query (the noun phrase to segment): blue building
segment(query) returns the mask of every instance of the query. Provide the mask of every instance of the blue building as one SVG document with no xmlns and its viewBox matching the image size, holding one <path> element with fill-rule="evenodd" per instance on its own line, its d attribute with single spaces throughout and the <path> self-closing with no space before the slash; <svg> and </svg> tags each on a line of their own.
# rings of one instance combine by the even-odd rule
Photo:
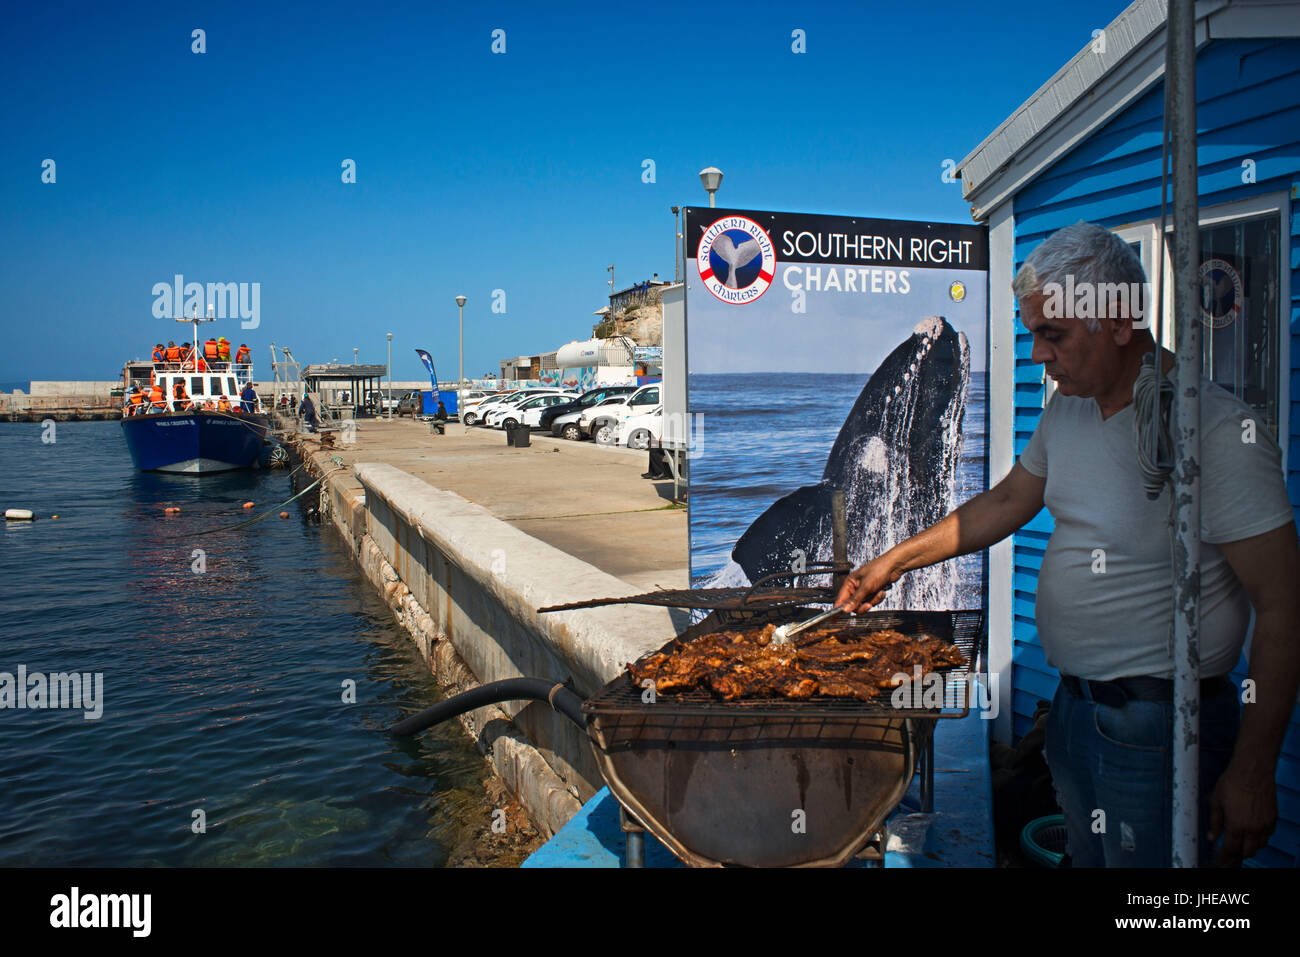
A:
<svg viewBox="0 0 1300 957">
<path fill-rule="evenodd" d="M 1030 362 L 1031 337 L 1020 320 L 1010 286 L 1014 273 L 1040 241 L 1059 228 L 1085 219 L 1113 229 L 1136 249 L 1153 284 L 1163 270 L 1162 290 L 1170 290 L 1169 265 L 1156 263 L 1160 208 L 1166 4 L 1163 0 L 1136 0 L 959 164 L 959 174 L 974 217 L 990 227 L 990 474 L 993 482 L 1004 476 L 1026 445 L 1052 391 L 1042 366 Z M 1198 2 L 1196 6 L 1200 259 L 1231 287 L 1227 314 L 1211 316 L 1204 331 L 1206 374 L 1256 409 L 1280 442 L 1291 502 L 1300 518 L 1300 211 L 1300 2 Z M 1030 730 L 1037 701 L 1052 699 L 1059 675 L 1046 663 L 1035 626 L 1034 603 L 1039 570 L 1053 522 L 1045 510 L 1012 539 L 990 550 L 990 672 L 998 674 L 1000 699 L 994 738 L 1011 744 Z M 1271 843 L 1252 863 L 1280 867 L 1300 865 L 1300 711 L 1295 711 L 1279 765 L 1279 822 Z M 1246 677 L 1245 655 L 1233 677 Z M 1168 323 L 1162 334 L 1167 346 L 1174 338 Z"/>
</svg>

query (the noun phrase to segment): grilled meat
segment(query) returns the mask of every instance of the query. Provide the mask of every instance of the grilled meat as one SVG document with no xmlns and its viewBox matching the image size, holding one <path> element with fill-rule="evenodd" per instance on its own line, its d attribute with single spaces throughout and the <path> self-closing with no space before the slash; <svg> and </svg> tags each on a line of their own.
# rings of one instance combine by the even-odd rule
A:
<svg viewBox="0 0 1300 957">
<path fill-rule="evenodd" d="M 928 634 L 907 636 L 889 628 L 866 633 L 828 624 L 800 634 L 792 644 L 772 645 L 775 624 L 760 627 L 713 632 L 688 643 L 677 642 L 669 652 L 653 654 L 629 666 L 628 673 L 639 687 L 647 678 L 653 681 L 657 693 L 683 692 L 699 688 L 725 700 L 767 698 L 806 699 L 811 697 L 850 698 L 867 701 L 913 677 L 918 666 L 922 675 L 966 664 L 964 656 L 956 647 Z"/>
</svg>

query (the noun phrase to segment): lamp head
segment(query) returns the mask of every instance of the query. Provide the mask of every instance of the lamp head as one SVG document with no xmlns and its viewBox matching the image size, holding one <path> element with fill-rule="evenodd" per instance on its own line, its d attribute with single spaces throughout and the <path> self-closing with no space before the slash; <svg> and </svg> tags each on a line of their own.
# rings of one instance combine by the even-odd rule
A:
<svg viewBox="0 0 1300 957">
<path fill-rule="evenodd" d="M 715 167 L 707 167 L 699 172 L 700 179 L 705 190 L 710 193 L 716 192 L 719 188 L 723 177 L 722 171 Z"/>
<path fill-rule="evenodd" d="M 463 295 L 456 295 L 456 302 L 458 306 L 463 308 L 467 301 L 467 297 Z"/>
</svg>

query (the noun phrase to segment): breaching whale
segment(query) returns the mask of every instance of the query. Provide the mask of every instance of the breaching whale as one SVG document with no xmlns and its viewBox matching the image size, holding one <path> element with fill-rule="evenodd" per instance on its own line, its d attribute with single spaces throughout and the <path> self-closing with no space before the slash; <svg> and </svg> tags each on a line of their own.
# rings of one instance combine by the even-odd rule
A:
<svg viewBox="0 0 1300 957">
<path fill-rule="evenodd" d="M 853 405 L 832 446 L 820 482 L 789 493 L 767 508 L 739 539 L 731 554 L 750 582 L 775 571 L 789 571 L 802 554 L 807 562 L 831 560 L 831 493 L 837 488 L 845 491 L 848 554 L 855 564 L 868 560 L 939 520 L 954 507 L 955 476 L 962 446 L 962 426 L 969 375 L 969 346 L 965 335 L 954 330 L 943 316 L 922 319 L 909 338 L 895 348 L 872 374 Z M 918 609 L 952 607 L 957 591 L 956 577 L 941 566 L 902 577 L 886 605 Z"/>
</svg>

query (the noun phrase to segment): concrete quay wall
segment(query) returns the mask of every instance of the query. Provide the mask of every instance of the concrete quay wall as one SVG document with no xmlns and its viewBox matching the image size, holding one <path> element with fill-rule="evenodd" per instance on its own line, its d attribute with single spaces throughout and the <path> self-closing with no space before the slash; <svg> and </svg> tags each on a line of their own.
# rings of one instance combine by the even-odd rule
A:
<svg viewBox="0 0 1300 957">
<path fill-rule="evenodd" d="M 538 615 L 535 608 L 597 597 L 636 594 L 637 588 L 530 536 L 453 492 L 441 490 L 387 463 L 368 462 L 326 476 L 318 504 L 345 539 L 363 571 L 415 643 L 446 693 L 453 694 L 499 679 L 526 676 L 564 683 L 586 697 L 622 671 L 626 663 L 663 644 L 679 630 L 678 611 L 627 605 Z M 513 702 L 470 712 L 461 719 L 540 830 L 552 835 L 603 785 L 586 734 L 544 702 Z M 315 475 L 337 468 L 327 452 L 312 454 Z"/>
</svg>

